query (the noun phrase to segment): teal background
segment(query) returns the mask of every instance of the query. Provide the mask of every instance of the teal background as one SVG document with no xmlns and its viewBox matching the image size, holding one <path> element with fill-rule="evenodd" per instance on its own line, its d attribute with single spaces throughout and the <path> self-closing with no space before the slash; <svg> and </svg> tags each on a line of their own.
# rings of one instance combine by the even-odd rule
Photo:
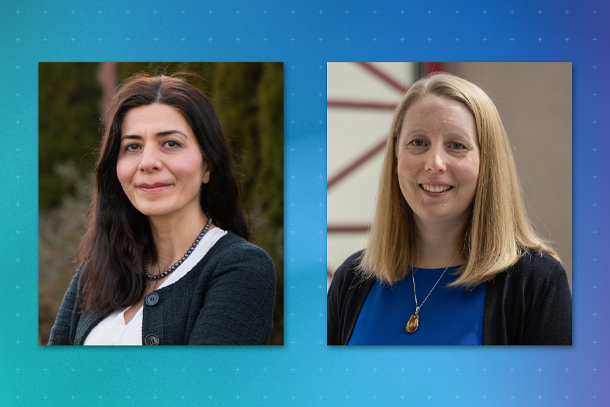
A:
<svg viewBox="0 0 610 407">
<path fill-rule="evenodd" d="M 609 237 L 608 120 L 610 69 L 608 4 L 605 0 L 505 1 L 428 0 L 374 3 L 341 1 L 191 2 L 183 0 L 168 2 L 68 1 L 64 2 L 7 0 L 0 5 L 0 79 L 0 270 L 3 276 L 0 300 L 0 404 L 9 406 L 120 405 L 319 405 L 389 405 L 600 406 L 610 404 L 608 380 L 609 341 L 608 252 Z M 122 348 L 50 348 L 37 346 L 37 313 L 38 63 L 53 61 L 279 61 L 285 64 L 285 339 L 284 347 Z M 330 348 L 326 346 L 325 264 L 326 254 L 326 63 L 333 61 L 561 61 L 573 63 L 573 305 L 573 347 L 542 347 L 480 348 L 444 347 Z"/>
</svg>

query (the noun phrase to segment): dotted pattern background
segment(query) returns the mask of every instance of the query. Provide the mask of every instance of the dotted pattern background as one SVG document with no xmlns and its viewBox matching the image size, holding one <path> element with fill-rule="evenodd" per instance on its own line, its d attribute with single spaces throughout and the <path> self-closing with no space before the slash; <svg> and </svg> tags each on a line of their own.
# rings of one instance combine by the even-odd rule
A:
<svg viewBox="0 0 610 407">
<path fill-rule="evenodd" d="M 24 1 L 10 0 L 0 3 L 0 79 L 0 268 L 3 277 L 0 299 L 0 404 L 8 406 L 133 405 L 313 405 L 388 405 L 601 406 L 610 404 L 608 380 L 609 341 L 608 250 L 609 243 L 608 114 L 610 81 L 609 8 L 607 1 L 404 0 L 399 2 L 297 1 L 235 2 L 215 1 Z M 43 61 L 282 61 L 285 65 L 285 154 L 286 196 L 285 347 L 122 348 L 54 348 L 37 346 L 37 311 L 38 63 Z M 444 347 L 328 348 L 326 344 L 326 63 L 333 61 L 435 61 L 564 61 L 573 62 L 573 170 L 574 310 L 573 347 L 554 348 Z"/>
</svg>

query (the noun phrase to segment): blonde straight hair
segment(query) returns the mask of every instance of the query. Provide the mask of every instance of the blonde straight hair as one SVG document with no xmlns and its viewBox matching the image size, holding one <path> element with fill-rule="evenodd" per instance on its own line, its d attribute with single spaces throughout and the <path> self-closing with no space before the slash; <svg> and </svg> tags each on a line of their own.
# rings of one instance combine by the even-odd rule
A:
<svg viewBox="0 0 610 407">
<path fill-rule="evenodd" d="M 555 251 L 536 235 L 526 214 L 511 148 L 499 114 L 491 99 L 477 86 L 459 77 L 445 73 L 436 73 L 418 80 L 408 90 L 395 112 L 391 130 L 388 138 L 379 186 L 374 222 L 370 231 L 368 247 L 360 260 L 359 271 L 363 278 L 373 277 L 390 285 L 406 277 L 418 258 L 418 243 L 414 216 L 399 187 L 397 172 L 397 145 L 406 112 L 413 105 L 428 95 L 436 95 L 462 103 L 474 116 L 480 150 L 480 169 L 471 216 L 456 249 L 466 260 L 458 272 L 460 276 L 450 285 L 472 288 L 491 279 L 511 266 L 528 250 L 544 251 L 559 260 Z"/>
</svg>

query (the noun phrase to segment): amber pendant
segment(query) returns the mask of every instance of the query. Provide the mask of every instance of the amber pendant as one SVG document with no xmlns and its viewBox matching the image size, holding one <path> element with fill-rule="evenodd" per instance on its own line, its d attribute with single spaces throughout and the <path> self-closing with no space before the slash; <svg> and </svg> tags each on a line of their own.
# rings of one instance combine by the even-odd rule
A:
<svg viewBox="0 0 610 407">
<path fill-rule="evenodd" d="M 418 328 L 419 319 L 419 315 L 417 313 L 413 313 L 415 314 L 412 314 L 406 326 L 406 332 L 411 333 L 415 333 Z"/>
</svg>

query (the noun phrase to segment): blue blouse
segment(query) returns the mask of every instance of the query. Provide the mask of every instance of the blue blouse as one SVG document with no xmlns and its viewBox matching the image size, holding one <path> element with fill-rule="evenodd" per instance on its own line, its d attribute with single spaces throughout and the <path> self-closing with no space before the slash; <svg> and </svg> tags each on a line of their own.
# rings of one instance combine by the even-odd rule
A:
<svg viewBox="0 0 610 407">
<path fill-rule="evenodd" d="M 374 283 L 362 307 L 348 345 L 481 345 L 483 340 L 483 327 L 486 284 L 481 284 L 471 291 L 461 288 L 448 288 L 448 284 L 456 280 L 454 273 L 460 266 L 449 268 L 434 290 L 422 306 L 424 300 L 445 269 L 415 269 L 414 274 L 418 303 L 421 307 L 419 314 L 419 327 L 415 333 L 406 333 L 406 325 L 416 308 L 414 296 L 413 283 L 411 275 L 391 286 L 378 281 Z"/>
</svg>

